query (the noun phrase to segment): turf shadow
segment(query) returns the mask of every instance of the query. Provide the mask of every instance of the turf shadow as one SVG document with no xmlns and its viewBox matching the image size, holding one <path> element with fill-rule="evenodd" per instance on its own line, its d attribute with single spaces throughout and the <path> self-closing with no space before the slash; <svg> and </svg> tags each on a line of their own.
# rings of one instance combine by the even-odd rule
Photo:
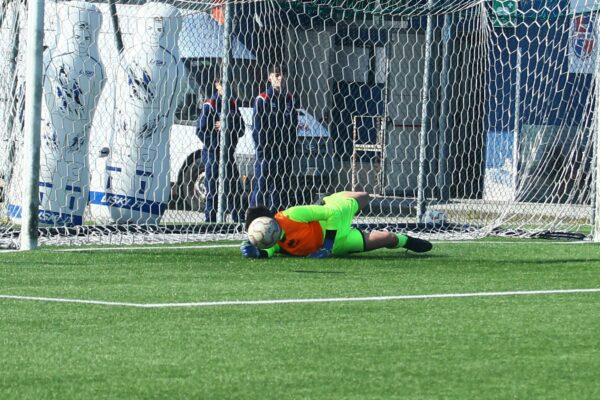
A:
<svg viewBox="0 0 600 400">
<path fill-rule="evenodd" d="M 397 253 L 379 254 L 373 253 L 361 253 L 352 255 L 336 256 L 335 259 L 345 259 L 349 260 L 354 259 L 354 260 L 361 259 L 388 260 L 402 260 L 406 259 L 417 260 L 419 259 L 428 260 L 439 258 L 448 258 L 444 255 L 434 254 L 419 254 L 411 253 L 405 252 L 407 253 Z"/>
<path fill-rule="evenodd" d="M 33 262 L 29 260 L 4 260 L 0 262 L 0 267 L 20 266 L 37 268 L 42 267 L 53 267 L 76 266 L 82 266 L 81 262 L 70 262 L 58 261 L 54 262 L 46 261 L 41 262 L 37 261 Z"/>
<path fill-rule="evenodd" d="M 342 271 L 326 271 L 308 270 L 294 270 L 291 272 L 299 273 L 318 274 L 346 274 L 346 272 Z"/>
</svg>

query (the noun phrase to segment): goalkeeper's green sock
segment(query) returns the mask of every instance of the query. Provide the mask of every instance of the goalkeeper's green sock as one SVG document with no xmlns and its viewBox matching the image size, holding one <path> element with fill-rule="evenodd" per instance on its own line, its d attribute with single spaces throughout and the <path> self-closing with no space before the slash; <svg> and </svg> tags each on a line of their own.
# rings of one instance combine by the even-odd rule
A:
<svg viewBox="0 0 600 400">
<path fill-rule="evenodd" d="M 397 233 L 396 232 L 396 236 L 398 240 L 398 244 L 393 248 L 404 248 L 407 242 L 408 238 L 409 237 L 403 234 Z"/>
<path fill-rule="evenodd" d="M 428 241 L 423 239 L 415 238 L 406 235 L 400 234 L 396 234 L 398 239 L 398 243 L 395 248 L 403 248 L 419 253 L 429 252 L 432 248 L 432 244 Z"/>
</svg>

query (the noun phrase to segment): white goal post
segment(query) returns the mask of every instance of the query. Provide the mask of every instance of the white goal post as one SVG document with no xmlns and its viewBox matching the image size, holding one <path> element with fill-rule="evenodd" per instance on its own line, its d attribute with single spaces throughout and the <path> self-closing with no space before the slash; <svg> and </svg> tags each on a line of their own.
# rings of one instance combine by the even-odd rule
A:
<svg viewBox="0 0 600 400">
<path fill-rule="evenodd" d="M 493 235 L 600 240 L 598 138 L 598 31 L 600 1 L 568 0 L 540 2 L 452 0 L 448 1 L 281 0 L 121 1 L 47 1 L 0 0 L 0 247 L 31 249 L 41 244 L 165 243 L 243 238 L 245 209 L 261 203 L 277 210 L 296 204 L 318 203 L 325 195 L 342 190 L 369 191 L 374 198 L 369 208 L 356 217 L 356 226 L 409 232 L 422 237 L 467 239 Z"/>
</svg>

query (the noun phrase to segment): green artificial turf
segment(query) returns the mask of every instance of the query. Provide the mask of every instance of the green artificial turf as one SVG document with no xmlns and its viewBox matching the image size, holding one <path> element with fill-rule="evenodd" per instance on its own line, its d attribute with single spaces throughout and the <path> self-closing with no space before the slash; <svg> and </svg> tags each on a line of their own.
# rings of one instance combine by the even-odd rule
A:
<svg viewBox="0 0 600 400">
<path fill-rule="evenodd" d="M 600 399 L 600 293 L 564 294 L 323 303 L 218 306 L 179 308 L 145 308 L 0 299 L 0 399 L 130 399 L 138 398 L 161 399 L 509 399 Z M 28 253 L 3 253 L 0 262 L 0 294 L 137 303 L 174 303 L 207 301 L 329 298 L 592 288 L 600 288 L 600 246 L 528 241 L 507 244 L 500 240 L 462 244 L 441 243 L 425 256 L 385 250 L 339 259 L 315 260 L 278 257 L 270 260 L 241 260 L 236 248 L 206 249 L 168 249 L 58 252 L 45 249 Z"/>
</svg>

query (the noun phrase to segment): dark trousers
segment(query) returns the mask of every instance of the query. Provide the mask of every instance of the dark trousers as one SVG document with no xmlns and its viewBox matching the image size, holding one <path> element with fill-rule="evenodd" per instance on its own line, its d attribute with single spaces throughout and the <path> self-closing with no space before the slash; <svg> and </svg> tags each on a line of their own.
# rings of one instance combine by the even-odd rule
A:
<svg viewBox="0 0 600 400">
<path fill-rule="evenodd" d="M 293 205 L 293 196 L 290 194 L 295 191 L 290 186 L 290 175 L 292 168 L 291 163 L 283 162 L 279 162 L 257 158 L 254 167 L 254 176 L 252 182 L 252 190 L 250 196 L 250 207 L 255 207 L 259 205 L 263 205 L 274 211 L 280 211 Z"/>
<path fill-rule="evenodd" d="M 218 199 L 219 161 L 219 149 L 210 149 L 204 148 L 202 151 L 202 159 L 205 169 L 205 181 L 204 181 L 206 193 L 205 204 L 205 216 L 206 222 L 216 222 L 217 218 Z M 226 204 L 223 206 L 224 213 L 231 213 L 232 219 L 236 222 L 242 221 L 245 212 L 242 207 L 239 172 L 234 162 L 233 154 L 231 154 L 226 169 L 225 184 L 224 188 Z"/>
</svg>

